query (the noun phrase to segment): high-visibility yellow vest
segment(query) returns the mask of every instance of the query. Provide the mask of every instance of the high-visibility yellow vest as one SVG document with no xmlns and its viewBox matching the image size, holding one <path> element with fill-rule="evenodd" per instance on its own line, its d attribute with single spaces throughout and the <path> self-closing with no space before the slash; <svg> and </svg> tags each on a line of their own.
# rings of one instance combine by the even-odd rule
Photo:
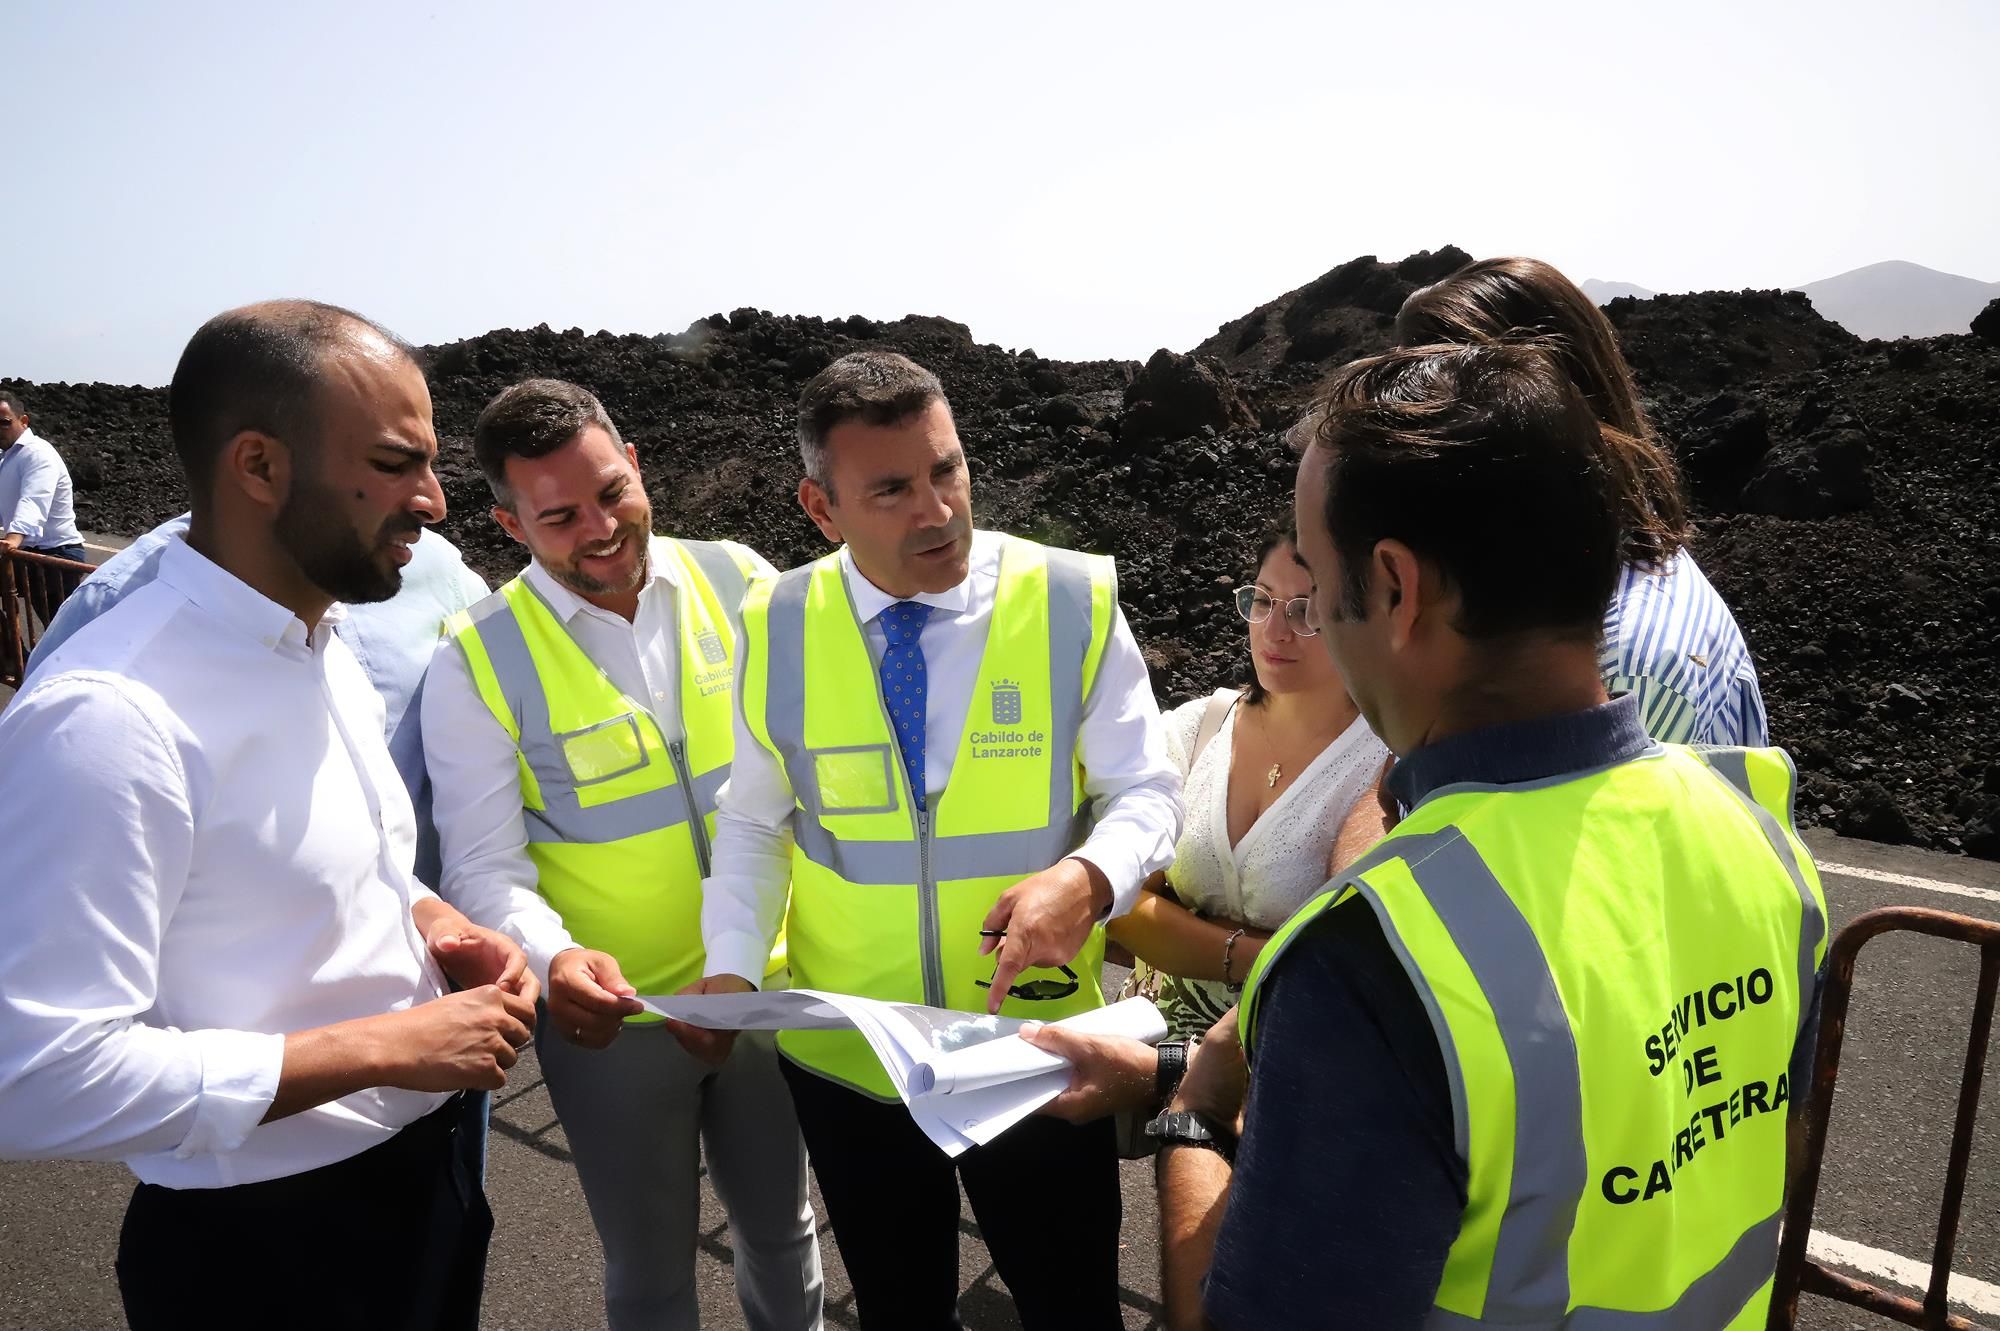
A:
<svg viewBox="0 0 2000 1331">
<path fill-rule="evenodd" d="M 1253 1057 L 1262 980 L 1305 926 L 1336 905 L 1371 908 L 1431 1018 L 1451 1090 L 1459 1151 L 1468 1169 L 1468 1200 L 1427 1326 L 1625 1331 L 1763 1328 L 1768 1310 L 1783 1201 L 1787 1106 L 1797 1094 L 1787 1071 L 1826 948 L 1826 907 L 1814 864 L 1791 824 L 1795 771 L 1781 750 L 1656 748 L 1606 769 L 1515 786 L 1450 785 L 1425 798 L 1383 842 L 1286 922 L 1252 967 L 1242 1005 L 1243 1048 Z"/>
<path fill-rule="evenodd" d="M 1093 822 L 1076 748 L 1083 710 L 1115 618 L 1116 588 L 1112 561 L 1005 537 L 988 636 L 946 788 L 922 811 L 916 807 L 871 655 L 836 554 L 752 586 L 743 606 L 742 704 L 749 731 L 784 766 L 795 794 L 793 877 L 787 919 L 788 955 L 794 985 L 984 1013 L 994 960 L 979 955 L 981 924 L 1003 891 L 1078 849 Z M 860 1034 L 799 1030 L 778 1035 L 780 1047 L 795 1062 L 879 1099 L 894 1100 L 893 1088 Z M 1102 930 L 1096 928 L 1072 965 L 1080 981 L 1076 993 L 1054 1000 L 1007 999 L 1002 1015 L 1052 1020 L 1101 1005 Z M 1062 978 L 1058 971 L 1034 969 L 1015 982 Z"/>
<path fill-rule="evenodd" d="M 446 622 L 483 701 L 516 743 L 529 856 L 538 869 L 538 887 L 578 944 L 610 953 L 640 994 L 670 994 L 702 976 L 701 881 L 707 874 L 717 791 L 728 779 L 733 752 L 732 699 L 737 647 L 733 616 L 756 565 L 742 545 L 653 538 L 651 558 L 673 561 L 683 739 L 667 740 L 647 703 L 628 697 L 592 660 L 533 586 L 520 576 Z"/>
</svg>

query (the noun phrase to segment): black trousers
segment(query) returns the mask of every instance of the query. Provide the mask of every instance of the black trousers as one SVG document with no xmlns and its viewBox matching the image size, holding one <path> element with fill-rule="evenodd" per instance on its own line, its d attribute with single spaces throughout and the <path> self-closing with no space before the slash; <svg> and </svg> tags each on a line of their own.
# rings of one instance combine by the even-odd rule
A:
<svg viewBox="0 0 2000 1331">
<path fill-rule="evenodd" d="M 131 1331 L 282 1327 L 400 1331 L 477 1331 L 487 1249 L 494 1224 L 479 1179 L 479 1097 L 460 1095 L 383 1143 L 346 1160 L 298 1175 L 218 1189 L 175 1189 L 141 1183 L 134 1192 L 122 1226 L 115 1268 Z"/>
<path fill-rule="evenodd" d="M 863 1331 L 958 1331 L 960 1179 L 994 1263 L 1015 1301 L 1025 1331 L 1115 1331 L 1123 1326 L 1117 1289 L 1121 1198 L 1112 1124 L 1108 1119 L 1081 1127 L 1035 1115 L 953 1161 L 926 1138 L 901 1103 L 883 1103 L 783 1061 L 812 1166 L 853 1288 Z"/>
</svg>

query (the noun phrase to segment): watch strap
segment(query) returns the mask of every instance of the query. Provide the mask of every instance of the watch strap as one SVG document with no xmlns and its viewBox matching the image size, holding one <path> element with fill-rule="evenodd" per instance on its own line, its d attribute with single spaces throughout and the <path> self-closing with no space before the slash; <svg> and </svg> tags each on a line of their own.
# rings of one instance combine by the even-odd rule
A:
<svg viewBox="0 0 2000 1331">
<path fill-rule="evenodd" d="M 1184 1041 L 1164 1041 L 1157 1046 L 1155 1101 L 1164 1105 L 1178 1088 L 1186 1073 L 1189 1054 L 1188 1044 Z"/>
</svg>

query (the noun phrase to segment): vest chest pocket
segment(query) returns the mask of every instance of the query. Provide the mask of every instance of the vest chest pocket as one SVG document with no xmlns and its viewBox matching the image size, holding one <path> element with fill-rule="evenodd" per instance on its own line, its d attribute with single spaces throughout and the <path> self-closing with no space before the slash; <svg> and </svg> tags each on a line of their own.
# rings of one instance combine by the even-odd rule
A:
<svg viewBox="0 0 2000 1331">
<path fill-rule="evenodd" d="M 862 745 L 809 750 L 819 813 L 857 814 L 892 813 L 900 807 L 892 771 L 890 750 L 888 745 Z"/>
<path fill-rule="evenodd" d="M 577 787 L 604 782 L 644 768 L 649 762 L 635 715 L 628 713 L 576 730 L 556 733 L 555 737 Z"/>
</svg>

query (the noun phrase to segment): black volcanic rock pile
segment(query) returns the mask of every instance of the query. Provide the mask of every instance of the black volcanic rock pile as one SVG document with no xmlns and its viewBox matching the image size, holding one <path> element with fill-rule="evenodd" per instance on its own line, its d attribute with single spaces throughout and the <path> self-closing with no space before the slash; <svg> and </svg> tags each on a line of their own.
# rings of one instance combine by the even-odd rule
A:
<svg viewBox="0 0 2000 1331">
<path fill-rule="evenodd" d="M 1819 319 L 1798 293 L 1744 293 L 1616 301 L 1609 311 L 1643 376 L 1651 410 L 1687 469 L 1702 520 L 1695 554 L 1737 613 L 1758 661 L 1774 737 L 1792 751 L 1803 773 L 1801 813 L 1848 834 L 2000 855 L 2000 569 L 2000 346 L 1967 336 L 1866 343 Z M 1684 353 L 1711 368 L 1681 376 L 1675 357 Z"/>
<path fill-rule="evenodd" d="M 939 372 L 976 469 L 975 504 L 982 523 L 1118 556 L 1124 604 L 1166 702 L 1182 700 L 1242 674 L 1245 653 L 1227 590 L 1245 577 L 1259 529 L 1288 505 L 1294 463 L 1281 436 L 1328 369 L 1389 345 L 1394 311 L 1411 290 L 1448 273 L 1468 257 L 1450 246 L 1390 264 L 1359 258 L 1229 324 L 1187 356 L 1161 351 L 1146 362 L 1061 362 L 975 342 L 965 326 L 935 318 L 821 320 L 739 310 L 668 337 L 504 330 L 428 350 L 452 537 L 491 580 L 513 573 L 522 557 L 493 524 L 467 438 L 478 409 L 500 388 L 531 373 L 571 378 L 597 391 L 639 453 L 660 528 L 681 535 L 745 539 L 783 568 L 826 548 L 793 499 L 800 472 L 790 428 L 797 388 L 831 359 L 861 346 L 898 348 Z M 2000 552 L 1995 548 L 2000 432 L 2000 344 L 1970 335 L 1897 343 L 1862 342 L 1821 318 L 1797 294 L 1740 292 L 1618 301 L 1609 307 L 1653 409 L 1686 466 L 1702 522 L 1695 554 L 1734 606 L 1759 660 L 1775 738 L 1795 752 L 1804 775 L 1800 814 L 1852 834 L 2000 857 L 2000 641 Z M 1 383 L 21 390 L 40 430 L 70 457 L 84 527 L 135 533 L 185 506 L 158 390 Z"/>
<path fill-rule="evenodd" d="M 1466 252 L 1448 245 L 1437 252 L 1422 251 L 1390 266 L 1370 256 L 1359 257 L 1223 326 L 1194 352 L 1258 384 L 1267 427 L 1282 429 L 1294 419 L 1328 369 L 1392 346 L 1394 316 L 1409 293 L 1452 273 L 1472 259 Z"/>
</svg>

